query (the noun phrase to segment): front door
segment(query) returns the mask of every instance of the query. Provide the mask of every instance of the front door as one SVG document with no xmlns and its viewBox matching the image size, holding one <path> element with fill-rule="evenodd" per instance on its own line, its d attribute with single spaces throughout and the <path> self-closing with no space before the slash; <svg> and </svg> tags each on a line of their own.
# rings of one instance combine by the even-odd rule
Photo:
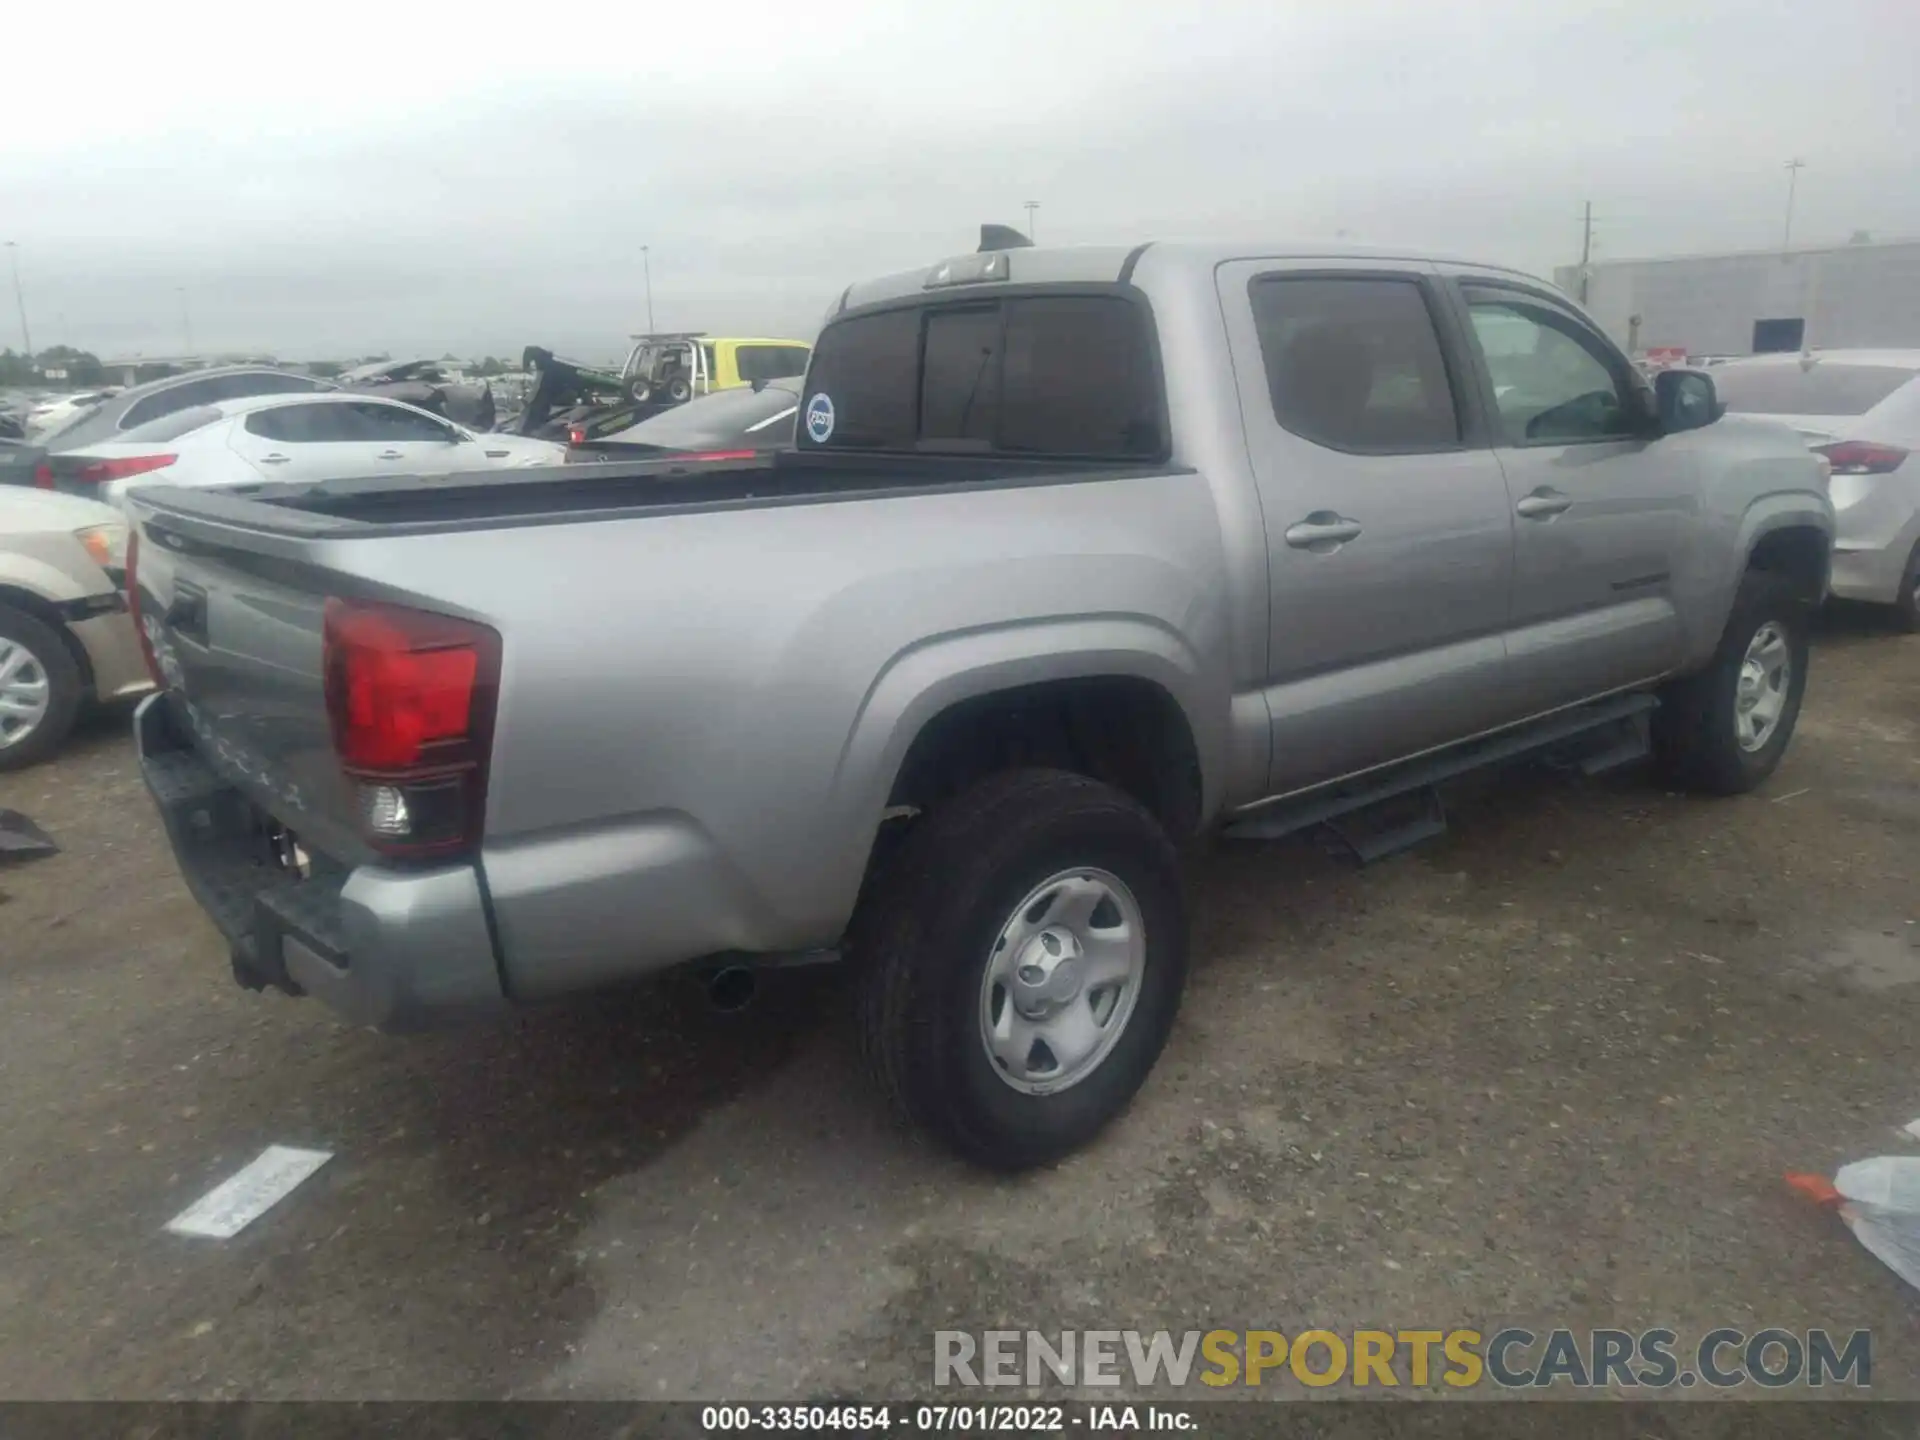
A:
<svg viewBox="0 0 1920 1440">
<path fill-rule="evenodd" d="M 382 473 L 438 474 L 479 465 L 479 453 L 461 430 L 414 407 L 369 399 L 340 406 L 353 413 L 355 425 L 373 446 L 374 459 Z"/>
<path fill-rule="evenodd" d="M 1690 450 L 1657 439 L 1641 382 L 1626 359 L 1575 310 L 1544 291 L 1504 281 L 1462 277 L 1457 292 L 1472 334 L 1480 384 L 1496 428 L 1496 449 L 1515 516 L 1514 591 L 1508 637 L 1510 683 L 1531 712 L 1541 712 L 1656 678 L 1680 664 L 1686 643 L 1675 602 L 1676 573 L 1697 506 L 1697 480 Z"/>
<path fill-rule="evenodd" d="M 1407 757 L 1504 723 L 1504 627 L 1511 579 L 1513 517 L 1500 470 L 1485 442 L 1465 374 L 1458 323 L 1430 266 L 1381 269 L 1376 262 L 1255 262 L 1223 265 L 1218 280 L 1269 552 L 1269 622 L 1266 696 L 1273 731 L 1268 791 L 1276 796 Z"/>
</svg>

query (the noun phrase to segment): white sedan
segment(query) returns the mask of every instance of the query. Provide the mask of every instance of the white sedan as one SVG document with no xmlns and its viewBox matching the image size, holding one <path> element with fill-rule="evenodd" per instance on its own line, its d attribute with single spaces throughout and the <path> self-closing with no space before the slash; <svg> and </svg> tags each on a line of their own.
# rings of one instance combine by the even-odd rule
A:
<svg viewBox="0 0 1920 1440">
<path fill-rule="evenodd" d="M 122 433 L 113 441 L 47 455 L 36 477 L 41 486 L 119 504 L 130 489 L 152 483 L 197 487 L 342 479 L 381 474 L 436 474 L 564 464 L 564 445 L 515 435 L 473 432 L 409 404 L 342 392 L 255 396 L 179 411 Z"/>
<path fill-rule="evenodd" d="M 1803 353 L 1769 354 L 1727 361 L 1712 368 L 1716 389 L 1729 410 L 1775 419 L 1790 426 L 1832 465 L 1830 492 L 1837 518 L 1830 590 L 1838 597 L 1890 606 L 1896 624 L 1907 631 L 1920 631 L 1920 455 L 1920 350 L 1816 350 Z"/>
</svg>

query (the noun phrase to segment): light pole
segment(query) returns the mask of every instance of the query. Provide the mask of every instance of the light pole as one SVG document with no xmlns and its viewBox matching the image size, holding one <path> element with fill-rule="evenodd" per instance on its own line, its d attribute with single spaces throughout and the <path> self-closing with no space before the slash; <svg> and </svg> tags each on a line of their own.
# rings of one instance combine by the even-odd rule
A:
<svg viewBox="0 0 1920 1440">
<path fill-rule="evenodd" d="M 650 273 L 650 246 L 642 245 L 642 252 L 645 281 L 649 334 L 655 330 L 654 307 Z"/>
<path fill-rule="evenodd" d="M 176 288 L 179 299 L 184 341 L 184 358 L 191 359 L 194 355 L 187 288 L 183 286 Z"/>
<path fill-rule="evenodd" d="M 1037 244 L 1037 227 L 1036 218 L 1040 202 L 1030 200 L 1024 203 L 1024 208 L 1027 213 L 1027 233 L 1029 240 Z"/>
<path fill-rule="evenodd" d="M 1805 165 L 1805 160 L 1795 157 L 1784 164 L 1789 176 L 1789 182 L 1783 238 L 1783 251 L 1790 248 L 1790 242 L 1797 174 Z"/>
<path fill-rule="evenodd" d="M 33 350 L 17 262 L 17 242 L 9 240 L 5 244 L 8 254 L 23 340 L 26 360 L 31 361 Z"/>
</svg>

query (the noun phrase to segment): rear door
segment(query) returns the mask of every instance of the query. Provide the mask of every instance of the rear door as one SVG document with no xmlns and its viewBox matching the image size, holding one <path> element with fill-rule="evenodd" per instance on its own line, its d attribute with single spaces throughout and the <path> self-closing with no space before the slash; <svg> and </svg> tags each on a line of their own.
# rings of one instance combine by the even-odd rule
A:
<svg viewBox="0 0 1920 1440">
<path fill-rule="evenodd" d="M 1691 448 L 1659 441 L 1642 382 L 1626 358 L 1574 308 L 1544 289 L 1506 280 L 1461 276 L 1456 287 L 1514 516 L 1515 560 L 1508 642 L 1510 683 L 1530 714 L 1542 712 L 1661 676 L 1681 663 L 1686 647 L 1675 596 L 1675 578 L 1697 514 L 1699 477 Z"/>
<path fill-rule="evenodd" d="M 282 405 L 247 413 L 233 432 L 229 445 L 267 478 L 300 482 L 332 478 L 347 478 L 379 473 L 384 463 L 375 457 L 381 447 L 356 415 L 361 403 L 332 402 Z"/>
<path fill-rule="evenodd" d="M 1250 259 L 1222 266 L 1217 276 L 1270 555 L 1267 699 L 1273 724 L 1269 791 L 1280 794 L 1396 760 L 1495 727 L 1510 716 L 1504 693 L 1504 629 L 1512 567 L 1512 511 L 1465 378 L 1458 329 L 1431 266 L 1329 262 L 1307 269 Z"/>
</svg>

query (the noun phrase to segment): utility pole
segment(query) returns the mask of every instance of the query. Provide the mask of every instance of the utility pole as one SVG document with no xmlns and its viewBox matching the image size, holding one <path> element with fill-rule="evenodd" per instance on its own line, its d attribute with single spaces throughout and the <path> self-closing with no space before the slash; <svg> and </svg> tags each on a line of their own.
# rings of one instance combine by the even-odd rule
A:
<svg viewBox="0 0 1920 1440">
<path fill-rule="evenodd" d="M 179 299 L 184 341 L 184 358 L 190 358 L 194 355 L 187 287 L 176 287 Z"/>
<path fill-rule="evenodd" d="M 1037 227 L 1036 223 L 1037 211 L 1040 206 L 1040 202 L 1030 200 L 1024 203 L 1024 208 L 1027 213 L 1027 235 L 1029 240 L 1037 244 Z"/>
<path fill-rule="evenodd" d="M 1786 162 L 1785 167 L 1789 175 L 1789 181 L 1782 247 L 1784 251 L 1790 248 L 1790 243 L 1797 175 L 1807 162 L 1797 157 Z"/>
<path fill-rule="evenodd" d="M 649 333 L 653 332 L 655 328 L 653 295 L 650 274 L 650 246 L 642 245 L 642 251 L 645 282 Z"/>
<path fill-rule="evenodd" d="M 33 350 L 17 262 L 17 243 L 10 240 L 4 243 L 8 253 L 26 360 L 31 362 Z"/>
<path fill-rule="evenodd" d="M 1593 209 L 1591 201 L 1586 201 L 1584 209 L 1583 233 L 1579 274 L 1578 299 L 1583 306 L 1588 302 L 1589 278 L 1589 267 L 1591 252 L 1593 220 Z"/>
</svg>

